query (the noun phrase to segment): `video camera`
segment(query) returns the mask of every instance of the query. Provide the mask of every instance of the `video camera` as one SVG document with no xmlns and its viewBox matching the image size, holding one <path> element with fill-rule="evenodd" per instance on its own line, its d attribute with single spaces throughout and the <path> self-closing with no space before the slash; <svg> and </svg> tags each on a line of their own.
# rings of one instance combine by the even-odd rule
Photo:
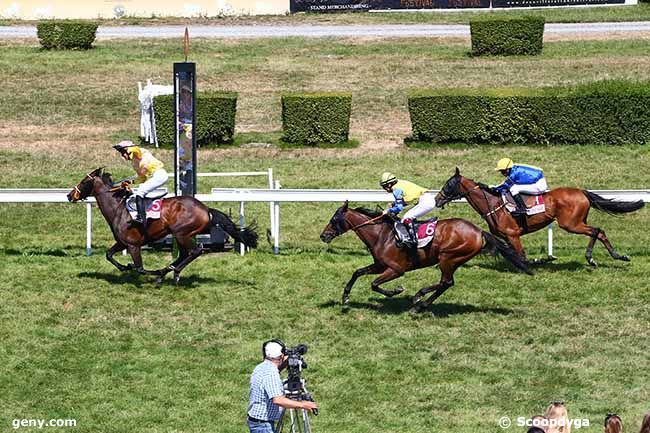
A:
<svg viewBox="0 0 650 433">
<path fill-rule="evenodd" d="M 300 391 L 303 387 L 304 384 L 301 377 L 301 371 L 309 367 L 303 357 L 308 351 L 308 346 L 304 344 L 298 344 L 297 346 L 290 348 L 285 348 L 284 353 L 287 357 L 287 367 L 288 377 L 286 383 L 286 388 L 289 393 Z"/>
</svg>

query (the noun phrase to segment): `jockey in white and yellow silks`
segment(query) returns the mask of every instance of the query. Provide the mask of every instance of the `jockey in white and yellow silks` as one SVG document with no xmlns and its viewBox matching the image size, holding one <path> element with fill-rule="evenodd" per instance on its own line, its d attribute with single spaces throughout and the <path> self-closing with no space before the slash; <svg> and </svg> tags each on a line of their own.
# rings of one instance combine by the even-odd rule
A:
<svg viewBox="0 0 650 433">
<path fill-rule="evenodd" d="M 132 178 L 134 182 L 140 184 L 134 191 L 138 215 L 134 222 L 143 223 L 145 218 L 144 199 L 148 193 L 160 187 L 166 183 L 169 177 L 162 162 L 155 158 L 147 149 L 143 149 L 137 146 L 132 141 L 123 141 L 113 147 L 120 152 L 121 156 L 127 161 L 131 161 L 137 176 Z"/>
<path fill-rule="evenodd" d="M 397 215 L 408 205 L 415 205 L 402 216 L 400 221 L 407 227 L 412 244 L 416 244 L 417 242 L 411 222 L 415 219 L 424 215 L 432 211 L 435 207 L 435 198 L 430 194 L 425 194 L 428 190 L 414 183 L 405 180 L 397 179 L 392 173 L 386 172 L 382 174 L 380 183 L 381 187 L 387 191 L 393 193 L 394 201 L 391 207 L 383 212 L 385 214 L 391 213 Z"/>
</svg>

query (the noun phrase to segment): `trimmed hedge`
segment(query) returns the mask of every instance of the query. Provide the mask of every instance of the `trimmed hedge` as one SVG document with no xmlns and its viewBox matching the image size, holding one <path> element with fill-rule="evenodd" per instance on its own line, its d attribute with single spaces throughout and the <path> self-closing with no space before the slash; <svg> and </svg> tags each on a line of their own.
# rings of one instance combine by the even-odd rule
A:
<svg viewBox="0 0 650 433">
<path fill-rule="evenodd" d="M 512 18 L 504 17 L 474 20 L 470 20 L 470 26 L 472 50 L 472 55 L 478 56 L 485 55 L 539 55 L 543 47 L 543 38 L 545 18 L 541 16 L 530 16 L 532 17 Z"/>
<path fill-rule="evenodd" d="M 281 96 L 282 105 L 283 141 L 290 143 L 295 143 L 309 145 L 317 145 L 323 143 L 334 144 L 348 141 L 350 124 L 351 104 L 352 95 L 348 93 L 288 93 Z"/>
<path fill-rule="evenodd" d="M 37 24 L 37 33 L 39 41 L 43 48 L 48 49 L 90 49 L 96 37 L 96 33 L 98 25 L 97 23 L 81 21 L 55 20 L 43 21 Z"/>
<path fill-rule="evenodd" d="M 650 142 L 650 83 L 635 83 L 615 81 L 603 81 L 584 86 L 569 88 L 480 90 L 459 90 L 417 91 L 409 95 L 408 104 L 413 131 L 412 140 L 439 143 L 461 142 L 479 144 L 483 143 L 556 144 L 634 144 Z"/>
<path fill-rule="evenodd" d="M 197 124 L 196 135 L 197 145 L 214 144 L 232 144 L 235 127 L 235 122 L 237 94 L 232 92 L 203 92 L 198 94 L 196 105 L 196 120 Z M 174 95 L 162 95 L 154 98 L 154 112 L 158 142 L 161 146 L 174 144 Z"/>
</svg>

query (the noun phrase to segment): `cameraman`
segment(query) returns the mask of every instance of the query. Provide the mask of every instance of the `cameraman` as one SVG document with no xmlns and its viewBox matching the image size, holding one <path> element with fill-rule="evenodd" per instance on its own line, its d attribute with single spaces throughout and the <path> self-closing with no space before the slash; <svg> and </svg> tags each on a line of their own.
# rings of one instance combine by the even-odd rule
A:
<svg viewBox="0 0 650 433">
<path fill-rule="evenodd" d="M 284 353 L 285 347 L 277 341 L 272 340 L 263 344 L 263 351 L 264 361 L 256 366 L 250 380 L 250 385 L 247 423 L 251 433 L 275 433 L 275 423 L 281 416 L 281 407 L 288 409 L 305 409 L 310 411 L 317 408 L 316 403 L 309 401 L 296 401 L 285 397 L 283 383 L 280 377 L 279 372 L 286 367 L 287 357 Z"/>
</svg>

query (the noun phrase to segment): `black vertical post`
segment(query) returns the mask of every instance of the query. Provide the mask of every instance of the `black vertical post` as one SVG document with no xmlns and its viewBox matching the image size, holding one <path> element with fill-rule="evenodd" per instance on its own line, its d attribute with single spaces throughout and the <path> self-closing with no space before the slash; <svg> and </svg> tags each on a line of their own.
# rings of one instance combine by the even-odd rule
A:
<svg viewBox="0 0 650 433">
<path fill-rule="evenodd" d="M 174 80 L 175 146 L 174 160 L 175 168 L 175 194 L 194 196 L 196 192 L 196 175 L 197 171 L 196 150 L 196 68 L 194 62 L 174 63 Z"/>
</svg>

